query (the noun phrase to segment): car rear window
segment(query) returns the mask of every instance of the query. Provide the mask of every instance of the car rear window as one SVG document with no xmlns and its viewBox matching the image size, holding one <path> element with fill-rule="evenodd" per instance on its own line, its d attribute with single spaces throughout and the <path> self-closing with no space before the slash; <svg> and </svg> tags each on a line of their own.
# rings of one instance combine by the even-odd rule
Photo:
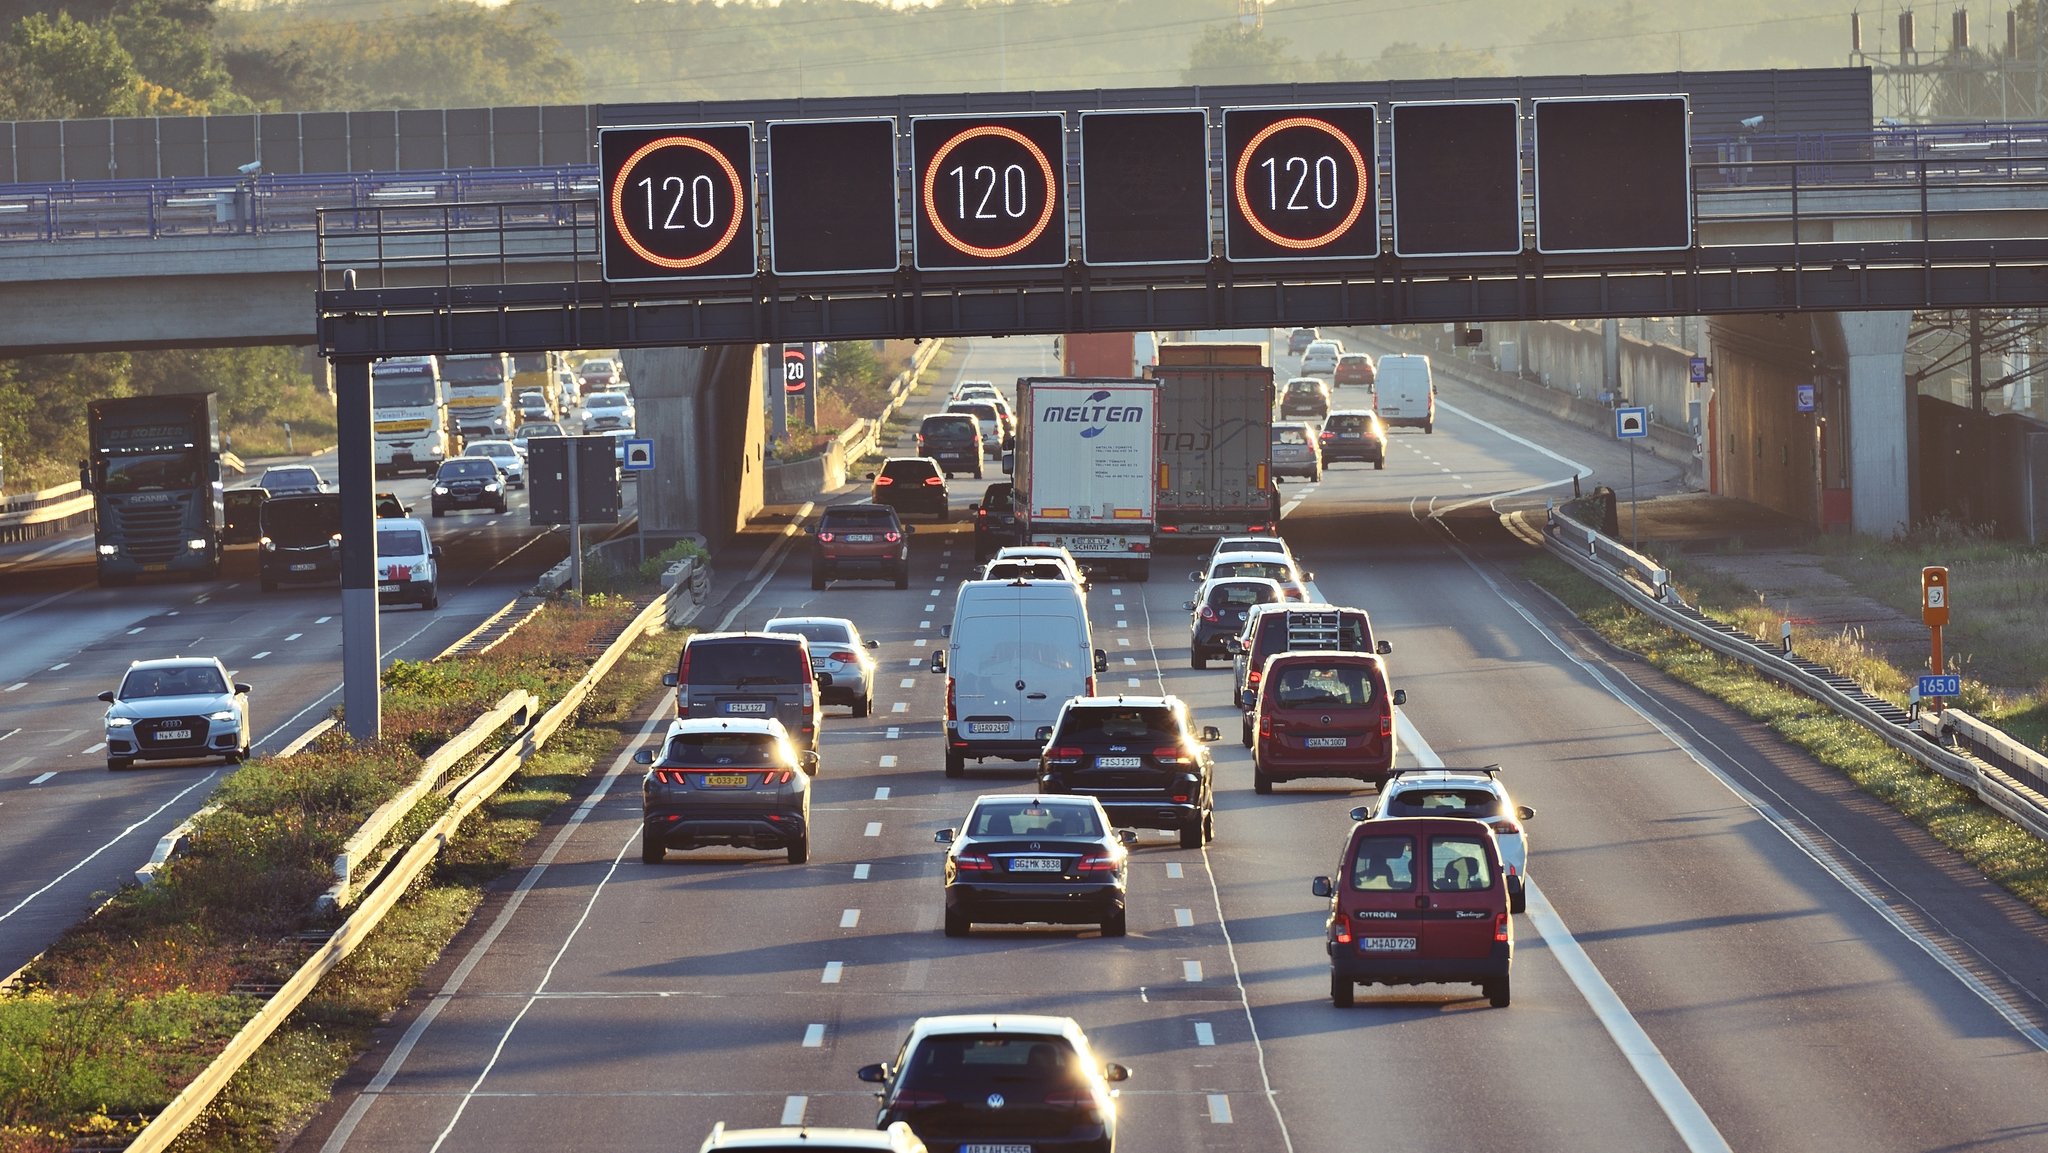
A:
<svg viewBox="0 0 2048 1153">
<path fill-rule="evenodd" d="M 934 462 L 924 459 L 899 459 L 886 461 L 879 474 L 892 480 L 919 480 L 938 475 L 937 467 Z"/>
<path fill-rule="evenodd" d="M 1211 576 L 1244 577 L 1284 581 L 1293 579 L 1285 564 L 1275 561 L 1224 561 L 1213 567 Z"/>
<path fill-rule="evenodd" d="M 1207 602 L 1209 607 L 1216 608 L 1267 603 L 1272 603 L 1277 600 L 1276 591 L 1271 587 L 1263 584 L 1243 583 L 1221 584 L 1212 589 Z"/>
<path fill-rule="evenodd" d="M 1289 427 L 1276 426 L 1272 432 L 1272 443 L 1280 445 L 1306 445 L 1308 441 L 1308 435 L 1305 429 L 1297 426 Z"/>
<path fill-rule="evenodd" d="M 1385 816 L 1452 816 L 1490 819 L 1500 815 L 1501 807 L 1497 795 L 1485 789 L 1435 787 L 1423 789 L 1402 789 L 1387 801 Z"/>
<path fill-rule="evenodd" d="M 1008 512 L 1013 511 L 1014 490 L 1011 484 L 998 484 L 990 487 L 985 493 L 982 503 L 984 507 L 996 512 Z"/>
<path fill-rule="evenodd" d="M 1328 423 L 1327 428 L 1334 432 L 1355 432 L 1362 431 L 1362 419 L 1357 416 L 1333 416 Z"/>
<path fill-rule="evenodd" d="M 827 642 L 846 645 L 851 639 L 846 625 L 833 622 L 816 621 L 810 622 L 781 622 L 771 622 L 768 631 L 799 634 L 810 641 Z"/>
<path fill-rule="evenodd" d="M 1288 387 L 1291 392 L 1306 393 L 1318 391 L 1318 382 L 1311 380 L 1296 380 L 1289 383 Z"/>
<path fill-rule="evenodd" d="M 1071 710 L 1061 725 L 1056 740 L 1150 741 L 1158 744 L 1177 743 L 1182 735 L 1180 726 L 1170 710 L 1163 708 L 1126 707 L 1082 708 Z"/>
<path fill-rule="evenodd" d="M 1056 1036 L 994 1034 L 929 1037 L 915 1049 L 899 1076 L 896 1089 L 920 1089 L 941 1092 L 948 1100 L 978 1101 L 995 1092 L 1022 1101 L 1063 1089 L 1075 1090 L 1087 1083 L 1077 1055 L 1063 1038 Z"/>
<path fill-rule="evenodd" d="M 1410 891 L 1414 886 L 1414 861 L 1415 851 L 1412 837 L 1400 834 L 1369 834 L 1357 838 L 1349 882 L 1353 890 L 1387 892 Z"/>
<path fill-rule="evenodd" d="M 1339 366 L 1350 367 L 1364 367 L 1369 365 L 1369 357 L 1364 354 L 1346 354 L 1339 358 Z"/>
<path fill-rule="evenodd" d="M 777 740 L 771 735 L 755 733 L 693 733 L 677 735 L 669 740 L 662 760 L 669 765 L 756 768 L 781 767 L 785 761 Z"/>
<path fill-rule="evenodd" d="M 811 679 L 808 657 L 795 642 L 764 639 L 693 642 L 684 651 L 682 680 L 691 685 L 777 685 L 800 684 Z"/>
<path fill-rule="evenodd" d="M 1476 837 L 1439 835 L 1431 838 L 1431 887 L 1433 891 L 1444 892 L 1482 891 L 1492 887 L 1493 879 L 1484 844 Z"/>
<path fill-rule="evenodd" d="M 1360 665 L 1299 661 L 1284 665 L 1266 688 L 1273 701 L 1281 707 L 1326 708 L 1354 708 L 1367 706 L 1374 700 L 1374 686 L 1365 668 Z"/>
<path fill-rule="evenodd" d="M 971 413 L 960 412 L 950 415 L 928 416 L 920 424 L 920 434 L 930 437 L 935 435 L 943 437 L 968 437 L 978 434 L 978 425 Z"/>
<path fill-rule="evenodd" d="M 1050 805 L 1021 799 L 1015 802 L 999 802 L 980 805 L 975 810 L 969 834 L 976 837 L 1048 836 L 1099 837 L 1103 835 L 1101 824 L 1092 809 L 1074 804 Z"/>
<path fill-rule="evenodd" d="M 992 404 L 968 401 L 955 401 L 948 405 L 948 411 L 969 414 L 981 421 L 988 422 L 1000 421 L 999 410 Z"/>
</svg>

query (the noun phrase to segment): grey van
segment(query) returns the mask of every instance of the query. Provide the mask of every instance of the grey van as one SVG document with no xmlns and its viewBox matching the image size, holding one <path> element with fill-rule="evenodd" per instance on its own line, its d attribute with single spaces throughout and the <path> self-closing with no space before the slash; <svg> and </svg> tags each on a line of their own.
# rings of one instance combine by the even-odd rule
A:
<svg viewBox="0 0 2048 1153">
<path fill-rule="evenodd" d="M 677 689 L 676 714 L 678 718 L 772 718 L 780 720 L 799 750 L 816 750 L 819 746 L 822 687 L 830 686 L 830 674 L 813 674 L 807 639 L 797 634 L 756 632 L 697 633 L 684 642 L 675 672 L 663 674 L 663 684 Z"/>
<path fill-rule="evenodd" d="M 1061 708 L 1072 697 L 1094 695 L 1096 674 L 1107 671 L 1107 653 L 1093 648 L 1084 592 L 1070 580 L 963 581 L 944 648 L 933 653 L 930 670 L 947 674 L 944 727 L 946 776 L 962 777 L 968 759 L 1038 760 L 1043 743 L 1038 731 L 1055 723 Z"/>
</svg>

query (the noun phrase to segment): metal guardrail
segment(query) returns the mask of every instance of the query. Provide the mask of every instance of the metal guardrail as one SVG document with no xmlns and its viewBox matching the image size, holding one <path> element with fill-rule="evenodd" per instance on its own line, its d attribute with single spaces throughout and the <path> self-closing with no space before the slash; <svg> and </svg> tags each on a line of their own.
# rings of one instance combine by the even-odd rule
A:
<svg viewBox="0 0 2048 1153">
<path fill-rule="evenodd" d="M 1600 533 L 1552 507 L 1547 512 L 1542 536 L 1548 549 L 1643 613 L 1716 652 L 1810 696 L 1834 712 L 1861 725 L 1926 768 L 1969 788 L 1985 803 L 2038 838 L 2048 842 L 2048 795 L 2030 786 L 2019 774 L 2029 771 L 2023 765 L 2002 766 L 1939 744 L 1939 731 L 1996 731 L 1965 715 L 1929 734 L 1900 708 L 1863 690 L 1853 681 L 1821 665 L 1769 647 L 1740 631 L 1712 620 L 1679 601 L 1666 582 L 1654 595 L 1640 580 L 1632 561 L 1619 573 L 1601 558 L 1632 553 L 1616 541 L 1587 548 L 1585 535 Z M 2034 757 L 2047 770 L 2048 759 Z M 1944 710 L 1944 718 L 1958 711 Z"/>
<path fill-rule="evenodd" d="M 595 660 L 587 673 L 513 742 L 452 791 L 449 808 L 385 872 L 320 950 L 300 967 L 236 1035 L 213 1061 L 144 1127 L 128 1147 L 127 1153 L 163 1153 L 203 1112 L 235 1074 L 317 986 L 319 980 L 362 944 L 451 839 L 457 827 L 538 751 L 540 747 L 573 717 L 589 694 L 641 636 L 665 623 L 671 599 L 689 594 L 687 582 L 654 599 Z"/>
</svg>

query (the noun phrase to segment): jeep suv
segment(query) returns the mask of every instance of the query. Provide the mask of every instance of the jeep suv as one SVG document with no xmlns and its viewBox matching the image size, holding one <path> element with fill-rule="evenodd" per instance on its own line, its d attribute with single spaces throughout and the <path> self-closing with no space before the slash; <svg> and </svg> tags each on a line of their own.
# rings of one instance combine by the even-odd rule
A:
<svg viewBox="0 0 2048 1153">
<path fill-rule="evenodd" d="M 950 520 L 950 494 L 938 462 L 922 457 L 894 457 L 885 460 L 879 472 L 866 474 L 873 483 L 871 501 L 894 508 L 900 515 L 913 511 L 932 514 L 940 524 Z"/>
<path fill-rule="evenodd" d="M 1045 739 L 1038 781 L 1039 793 L 1094 796 L 1116 825 L 1175 830 L 1183 848 L 1197 848 L 1213 838 L 1212 759 L 1207 745 L 1220 737 L 1217 729 L 1208 725 L 1198 733 L 1191 727 L 1185 702 L 1174 696 L 1077 697 L 1068 699 L 1054 724 L 1040 733 Z"/>
<path fill-rule="evenodd" d="M 916 435 L 916 446 L 918 455 L 935 460 L 948 478 L 958 471 L 968 473 L 977 478 L 982 478 L 985 453 L 980 425 L 973 414 L 965 412 L 948 412 L 929 415 L 923 419 Z"/>
<path fill-rule="evenodd" d="M 816 750 L 819 741 L 820 687 L 829 685 L 830 677 L 814 675 L 807 639 L 800 635 L 758 632 L 696 633 L 686 641 L 679 655 L 676 672 L 663 674 L 663 684 L 677 689 L 676 715 L 683 719 L 770 718 L 780 720 L 800 749 Z"/>
<path fill-rule="evenodd" d="M 908 536 L 914 529 L 901 523 L 895 508 L 870 502 L 826 507 L 811 534 L 814 542 L 810 587 L 822 591 L 828 581 L 846 576 L 862 579 L 893 580 L 897 589 L 908 588 Z"/>
</svg>

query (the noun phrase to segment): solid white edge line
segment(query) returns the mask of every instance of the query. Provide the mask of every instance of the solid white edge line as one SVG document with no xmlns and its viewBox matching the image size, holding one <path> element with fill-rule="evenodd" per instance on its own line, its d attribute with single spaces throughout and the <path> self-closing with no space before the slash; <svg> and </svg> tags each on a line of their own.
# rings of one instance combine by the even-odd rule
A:
<svg viewBox="0 0 2048 1153">
<path fill-rule="evenodd" d="M 5 912 L 0 914 L 0 923 L 5 921 L 134 832 L 159 816 L 191 792 L 212 781 L 220 774 L 217 768 L 177 793 L 157 808 L 128 826 L 41 887 L 28 894 Z"/>
<path fill-rule="evenodd" d="M 320 1153 L 339 1153 L 376 1098 L 399 1073 L 413 1048 L 487 953 L 572 836 L 621 775 L 632 766 L 631 752 L 666 724 L 673 711 L 670 694 L 661 694 L 637 737 L 626 746 L 591 795 L 576 810 L 527 873 L 489 927 L 410 1026 L 323 1144 Z"/>
</svg>

